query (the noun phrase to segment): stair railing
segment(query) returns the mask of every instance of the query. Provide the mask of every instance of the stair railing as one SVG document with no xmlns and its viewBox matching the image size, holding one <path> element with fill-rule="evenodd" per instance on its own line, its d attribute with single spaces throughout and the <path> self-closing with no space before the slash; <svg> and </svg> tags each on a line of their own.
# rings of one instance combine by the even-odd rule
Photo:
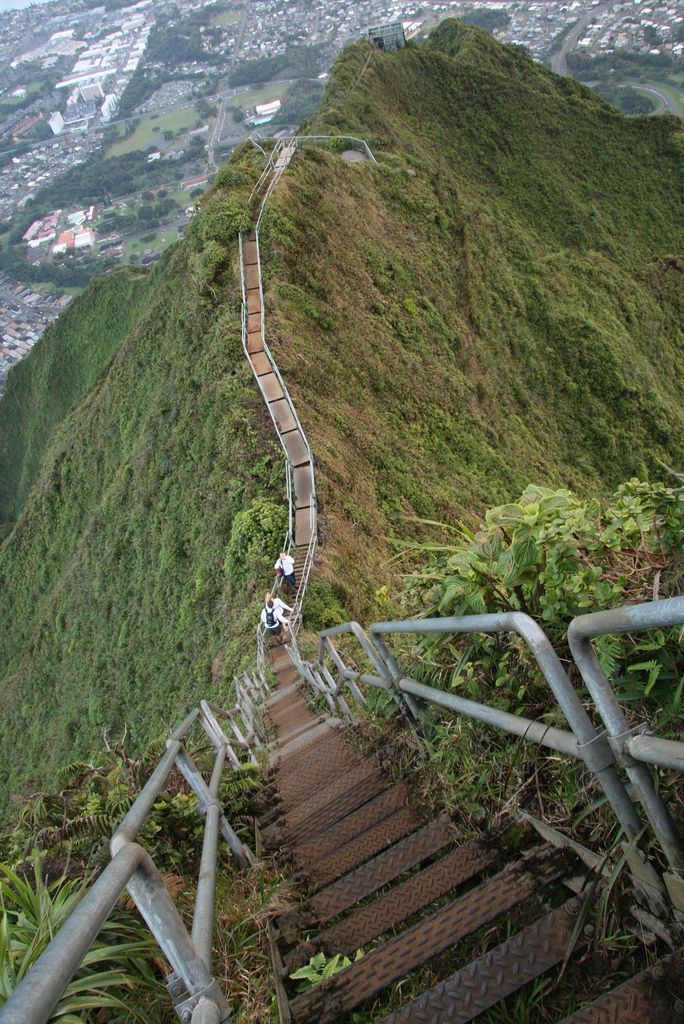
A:
<svg viewBox="0 0 684 1024">
<path fill-rule="evenodd" d="M 656 789 L 646 763 L 681 769 L 684 765 L 684 743 L 647 736 L 644 724 L 631 730 L 590 646 L 591 637 L 604 634 L 684 624 L 684 598 L 678 598 L 578 617 L 571 624 L 568 635 L 572 653 L 606 729 L 600 732 L 595 728 L 544 631 L 530 616 L 518 612 L 376 623 L 369 628 L 370 637 L 355 621 L 322 632 L 318 658 L 314 664 L 292 659 L 312 687 L 347 715 L 348 705 L 340 702 L 346 687 L 359 705 L 366 703 L 360 685 L 379 687 L 391 693 L 408 716 L 418 717 L 417 699 L 436 704 L 580 761 L 595 776 L 628 839 L 626 854 L 632 875 L 646 889 L 653 904 L 662 906 L 666 890 L 676 910 L 684 911 L 684 853 L 678 831 Z M 387 635 L 429 633 L 515 633 L 524 639 L 571 729 L 563 730 L 419 683 L 401 668 L 386 643 Z M 645 827 L 618 769 L 626 771 L 671 869 L 661 878 L 636 844 Z M 354 637 L 371 665 L 371 673 L 348 666 L 332 639 L 346 634 Z"/>
<path fill-rule="evenodd" d="M 166 985 L 182 1024 L 222 1023 L 230 1021 L 230 1009 L 211 971 L 219 835 L 226 842 L 237 865 L 245 869 L 253 863 L 253 853 L 241 842 L 224 815 L 218 795 L 226 761 L 238 768 L 241 763 L 235 749 L 244 751 L 252 761 L 262 746 L 256 709 L 271 690 L 263 674 L 244 674 L 236 683 L 237 705 L 228 712 L 205 700 L 187 716 L 166 741 L 166 749 L 147 782 L 111 838 L 111 860 L 0 1011 L 0 1024 L 45 1024 L 92 943 L 126 888 L 172 968 Z M 173 768 L 178 769 L 198 799 L 198 812 L 206 818 L 191 935 L 187 930 L 149 853 L 136 841 Z M 186 747 L 186 738 L 192 727 L 199 725 L 215 749 L 215 761 L 208 783 Z M 219 718 L 228 723 L 229 737 L 219 723 Z"/>
<path fill-rule="evenodd" d="M 289 645 L 297 658 L 297 634 L 301 623 L 303 603 L 314 562 L 317 545 L 317 514 L 315 480 L 312 451 L 286 384 L 266 340 L 265 313 L 259 231 L 262 219 L 270 197 L 297 150 L 305 145 L 320 145 L 343 142 L 362 152 L 371 163 L 378 162 L 365 140 L 352 136 L 318 135 L 296 135 L 275 141 L 265 167 L 250 195 L 250 204 L 257 196 L 261 197 L 254 228 L 261 316 L 261 344 L 275 374 L 295 423 L 303 440 L 308 459 L 311 498 L 310 513 L 310 538 L 300 572 L 290 620 L 292 641 Z M 290 461 L 284 439 L 270 405 L 266 400 L 276 433 L 283 449 L 286 466 L 286 498 L 288 506 L 288 529 L 284 549 L 291 554 L 296 542 L 295 496 L 293 482 L 294 467 Z M 242 343 L 249 363 L 248 319 L 243 257 L 244 238 L 240 233 L 239 244 L 242 299 Z M 265 629 L 259 624 L 257 628 L 257 664 L 260 671 L 265 669 Z M 281 587 L 277 579 L 272 589 L 276 591 Z"/>
</svg>

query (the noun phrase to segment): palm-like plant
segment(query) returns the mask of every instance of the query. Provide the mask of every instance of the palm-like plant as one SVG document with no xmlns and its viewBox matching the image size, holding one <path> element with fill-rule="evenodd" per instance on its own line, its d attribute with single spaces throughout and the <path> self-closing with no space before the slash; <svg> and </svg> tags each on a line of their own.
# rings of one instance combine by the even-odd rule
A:
<svg viewBox="0 0 684 1024">
<path fill-rule="evenodd" d="M 142 923 L 131 913 L 119 912 L 106 922 L 56 1006 L 50 1019 L 65 1024 L 82 1024 L 89 1011 L 109 1008 L 122 1011 L 122 1020 L 133 1020 L 142 1024 L 158 1019 L 154 1006 L 165 991 L 149 963 L 157 952 L 157 947 Z M 0 1005 L 4 1004 L 35 963 L 82 897 L 86 888 L 83 883 L 62 879 L 49 885 L 44 881 L 39 860 L 34 857 L 34 878 L 29 881 L 0 864 Z M 130 1000 L 122 998 L 124 991 L 136 990 L 136 1000 L 149 1004 L 149 1010 L 131 1008 Z"/>
</svg>

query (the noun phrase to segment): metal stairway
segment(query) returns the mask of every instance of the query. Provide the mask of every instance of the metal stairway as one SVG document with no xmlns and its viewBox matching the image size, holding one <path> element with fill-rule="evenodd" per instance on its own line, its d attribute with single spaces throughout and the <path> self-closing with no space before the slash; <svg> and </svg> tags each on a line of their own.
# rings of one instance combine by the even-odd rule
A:
<svg viewBox="0 0 684 1024">
<path fill-rule="evenodd" d="M 269 756 L 270 778 L 262 796 L 266 807 L 257 826 L 262 845 L 273 850 L 298 881 L 304 898 L 295 910 L 279 920 L 273 936 L 281 1019 L 286 1024 L 328 1024 L 345 1021 L 359 1008 L 382 1022 L 469 1022 L 542 975 L 556 976 L 560 965 L 591 942 L 592 930 L 579 919 L 583 900 L 574 895 L 588 869 L 570 850 L 557 848 L 530 834 L 521 853 L 512 852 L 499 834 L 461 843 L 447 813 L 430 821 L 402 783 L 393 784 L 368 756 L 353 749 L 348 725 L 308 707 L 311 690 L 302 682 L 285 648 L 269 652 L 277 687 L 263 709 L 273 734 Z M 684 1020 L 684 955 L 680 952 L 660 959 L 653 967 L 563 1019 L 563 1024 Z M 346 955 L 354 962 L 300 995 L 287 977 L 317 953 Z M 396 1010 L 379 995 L 409 977 L 409 991 L 420 991 Z M 420 993 L 424 981 L 416 972 L 429 965 L 440 979 Z"/>
</svg>

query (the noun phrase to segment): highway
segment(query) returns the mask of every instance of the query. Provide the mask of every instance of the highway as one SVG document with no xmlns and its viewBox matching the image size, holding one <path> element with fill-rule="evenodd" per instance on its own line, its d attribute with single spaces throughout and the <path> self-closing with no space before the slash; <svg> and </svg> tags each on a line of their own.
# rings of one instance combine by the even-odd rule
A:
<svg viewBox="0 0 684 1024">
<path fill-rule="evenodd" d="M 592 8 L 582 16 L 563 41 L 561 48 L 552 58 L 551 65 L 552 70 L 561 75 L 567 75 L 567 54 L 574 48 L 589 24 L 616 5 L 616 0 L 609 0 L 607 2 Z"/>
</svg>

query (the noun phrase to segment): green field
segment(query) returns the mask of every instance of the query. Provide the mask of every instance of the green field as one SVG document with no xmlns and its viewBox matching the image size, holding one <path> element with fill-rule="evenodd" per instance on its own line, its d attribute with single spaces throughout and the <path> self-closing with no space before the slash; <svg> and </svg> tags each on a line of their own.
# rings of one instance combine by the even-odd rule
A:
<svg viewBox="0 0 684 1024">
<path fill-rule="evenodd" d="M 193 126 L 199 117 L 195 107 L 189 106 L 166 114 L 153 116 L 141 122 L 131 136 L 114 143 L 107 151 L 107 156 L 112 157 L 123 155 L 138 149 L 145 149 L 152 145 L 155 139 L 161 137 L 164 131 L 178 131 Z"/>
<path fill-rule="evenodd" d="M 288 93 L 288 87 L 280 83 L 273 83 L 244 93 L 238 94 L 229 101 L 232 106 L 238 105 L 243 109 L 254 107 L 257 104 L 264 103 L 274 99 L 282 99 Z"/>
<path fill-rule="evenodd" d="M 158 230 L 153 240 L 144 242 L 140 239 L 131 242 L 127 247 L 126 252 L 126 260 L 143 255 L 147 249 L 154 253 L 162 251 L 174 242 L 178 240 L 178 234 L 176 228 Z"/>
<path fill-rule="evenodd" d="M 238 22 L 240 20 L 241 16 L 240 12 L 236 10 L 227 10 L 215 15 L 212 19 L 212 25 L 219 27 L 221 27 Z"/>
</svg>

